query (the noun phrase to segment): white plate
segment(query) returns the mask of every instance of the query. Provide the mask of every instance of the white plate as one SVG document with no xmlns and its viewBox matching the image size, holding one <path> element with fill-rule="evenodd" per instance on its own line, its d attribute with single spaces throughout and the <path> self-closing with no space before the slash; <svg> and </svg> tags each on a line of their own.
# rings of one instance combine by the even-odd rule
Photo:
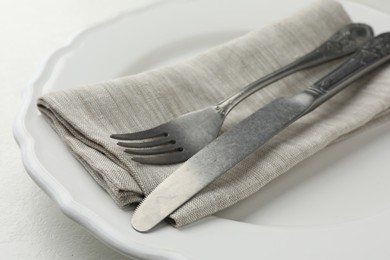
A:
<svg viewBox="0 0 390 260">
<path fill-rule="evenodd" d="M 21 148 L 23 160 L 28 173 L 47 194 L 56 201 L 66 215 L 82 225 L 101 240 L 124 254 L 140 258 L 179 259 L 390 259 L 390 208 L 390 179 L 388 164 L 384 156 L 390 146 L 390 125 L 386 125 L 328 148 L 295 168 L 246 200 L 214 216 L 206 218 L 180 230 L 164 225 L 149 234 L 136 233 L 130 226 L 131 213 L 119 209 L 70 154 L 64 145 L 39 115 L 35 105 L 37 97 L 46 92 L 136 73 L 180 60 L 279 19 L 307 5 L 311 0 L 298 1 L 276 0 L 270 2 L 251 0 L 198 0 L 176 1 L 158 1 L 138 10 L 129 11 L 78 34 L 65 46 L 52 54 L 25 93 L 21 110 L 17 118 L 14 129 L 15 136 Z M 344 6 L 355 21 L 372 24 L 377 33 L 390 29 L 390 16 L 383 14 L 360 5 L 344 2 Z"/>
</svg>

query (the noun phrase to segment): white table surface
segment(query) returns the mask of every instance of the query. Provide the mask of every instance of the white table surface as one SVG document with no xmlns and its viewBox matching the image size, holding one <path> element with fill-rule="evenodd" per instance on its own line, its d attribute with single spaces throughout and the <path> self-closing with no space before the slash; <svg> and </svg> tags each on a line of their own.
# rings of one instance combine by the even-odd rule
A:
<svg viewBox="0 0 390 260">
<path fill-rule="evenodd" d="M 1 115 L 0 144 L 0 255 L 0 259 L 35 259 L 39 260 L 48 259 L 127 259 L 102 243 L 91 235 L 83 228 L 66 217 L 59 209 L 29 177 L 23 167 L 19 150 L 12 135 L 12 125 L 21 103 L 21 93 L 39 68 L 41 63 L 47 55 L 64 44 L 75 33 L 89 26 L 114 15 L 121 11 L 143 5 L 150 0 L 34 0 L 0 0 L 0 111 Z M 390 13 L 390 0 L 353 0 L 382 11 Z"/>
</svg>

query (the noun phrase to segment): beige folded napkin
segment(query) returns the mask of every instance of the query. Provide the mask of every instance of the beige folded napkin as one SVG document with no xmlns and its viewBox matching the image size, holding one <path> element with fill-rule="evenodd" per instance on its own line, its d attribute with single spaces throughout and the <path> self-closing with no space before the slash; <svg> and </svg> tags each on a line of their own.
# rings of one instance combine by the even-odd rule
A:
<svg viewBox="0 0 390 260">
<path fill-rule="evenodd" d="M 184 62 L 155 70 L 91 85 L 46 94 L 38 100 L 38 107 L 50 124 L 89 173 L 111 196 L 120 207 L 139 202 L 180 165 L 153 166 L 135 163 L 109 136 L 113 133 L 135 132 L 155 126 L 188 112 L 216 103 L 247 84 L 309 52 L 351 20 L 339 4 L 331 1 L 320 1 L 292 16 L 271 26 L 250 33 Z M 389 117 L 390 93 L 390 69 L 383 68 L 351 86 L 307 116 L 299 120 L 225 174 L 220 177 L 173 213 L 170 218 L 175 226 L 183 226 L 234 204 L 257 191 L 266 184 L 298 163 L 330 144 L 385 121 Z M 294 94 L 304 89 L 338 65 L 339 61 L 305 71 L 299 72 L 256 93 L 236 107 L 229 115 L 223 127 L 224 131 L 276 97 Z"/>
</svg>

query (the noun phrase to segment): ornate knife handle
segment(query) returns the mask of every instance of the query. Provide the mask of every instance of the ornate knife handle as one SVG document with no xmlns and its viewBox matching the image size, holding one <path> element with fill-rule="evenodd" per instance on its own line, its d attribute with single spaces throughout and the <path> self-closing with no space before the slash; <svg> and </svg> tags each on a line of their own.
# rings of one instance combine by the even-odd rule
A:
<svg viewBox="0 0 390 260">
<path fill-rule="evenodd" d="M 247 97 L 270 84 L 295 72 L 321 64 L 350 54 L 356 51 L 370 39 L 373 37 L 373 31 L 371 27 L 365 24 L 351 23 L 342 28 L 321 45 L 309 53 L 287 65 L 251 83 L 218 104 L 217 107 L 222 116 L 226 116 L 235 106 Z"/>
<path fill-rule="evenodd" d="M 345 62 L 329 74 L 318 81 L 304 91 L 306 93 L 312 95 L 315 99 L 311 109 L 312 110 L 337 93 L 358 77 L 375 68 L 390 59 L 390 33 L 384 33 L 370 40 L 358 51 L 354 54 Z"/>
</svg>

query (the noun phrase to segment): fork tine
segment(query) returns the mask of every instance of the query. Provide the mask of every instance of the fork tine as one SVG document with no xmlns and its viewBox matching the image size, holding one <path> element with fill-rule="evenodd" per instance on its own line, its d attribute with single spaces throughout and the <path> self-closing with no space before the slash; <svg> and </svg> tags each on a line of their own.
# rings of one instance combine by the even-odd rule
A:
<svg viewBox="0 0 390 260">
<path fill-rule="evenodd" d="M 182 148 L 175 146 L 173 146 L 169 145 L 169 146 L 160 147 L 156 148 L 146 149 L 126 149 L 123 151 L 130 154 L 139 155 L 153 155 L 165 153 L 170 153 L 174 152 L 179 151 L 179 152 L 183 150 Z"/>
<path fill-rule="evenodd" d="M 132 160 L 142 164 L 159 165 L 171 164 L 183 162 L 187 159 L 185 153 L 181 152 L 177 151 L 179 152 L 167 153 L 163 154 L 154 156 L 142 157 L 135 157 L 131 158 Z"/>
<path fill-rule="evenodd" d="M 163 136 L 168 136 L 168 134 L 160 127 L 156 127 L 154 128 L 153 128 L 142 131 L 132 133 L 120 134 L 114 134 L 110 135 L 111 138 L 119 140 L 138 140 L 151 138 Z"/>
<path fill-rule="evenodd" d="M 134 148 L 145 148 L 163 145 L 168 144 L 174 144 L 175 142 L 175 141 L 170 139 L 164 138 L 161 138 L 147 142 L 119 142 L 116 144 L 123 147 Z"/>
</svg>

